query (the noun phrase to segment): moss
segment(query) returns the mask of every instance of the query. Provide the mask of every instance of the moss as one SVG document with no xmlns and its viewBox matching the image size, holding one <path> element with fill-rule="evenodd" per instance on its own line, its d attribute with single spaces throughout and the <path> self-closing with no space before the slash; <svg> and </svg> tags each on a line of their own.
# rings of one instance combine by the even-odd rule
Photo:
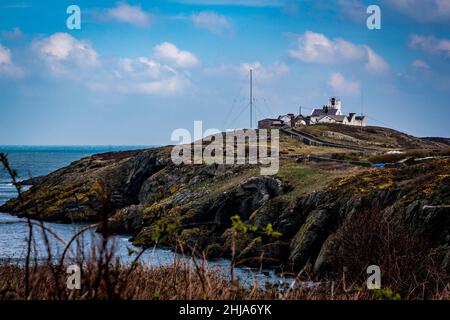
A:
<svg viewBox="0 0 450 320">
<path fill-rule="evenodd" d="M 174 194 L 180 190 L 181 186 L 180 185 L 176 185 L 176 184 L 174 185 L 169 188 L 169 192 L 172 194 Z"/>
<path fill-rule="evenodd" d="M 394 179 L 393 173 L 395 169 L 370 169 L 366 170 L 359 174 L 351 175 L 350 176 L 337 179 L 331 183 L 328 187 L 328 191 L 333 191 L 341 193 L 346 193 L 361 194 L 370 193 L 378 190 L 382 190 L 392 188 L 394 185 Z"/>
<path fill-rule="evenodd" d="M 211 236 L 211 232 L 200 228 L 194 228 L 190 229 L 184 229 L 181 233 L 179 239 L 180 244 L 185 248 L 189 250 L 198 252 L 203 251 L 207 245 L 209 240 Z"/>
<path fill-rule="evenodd" d="M 152 203 L 155 203 L 160 201 L 166 197 L 164 193 L 160 192 L 155 192 L 150 194 L 150 198 Z"/>
<path fill-rule="evenodd" d="M 162 217 L 166 211 L 164 205 L 160 203 L 154 203 L 149 207 L 145 207 L 142 212 L 143 215 L 145 219 L 149 219 L 153 220 L 156 218 Z"/>
</svg>

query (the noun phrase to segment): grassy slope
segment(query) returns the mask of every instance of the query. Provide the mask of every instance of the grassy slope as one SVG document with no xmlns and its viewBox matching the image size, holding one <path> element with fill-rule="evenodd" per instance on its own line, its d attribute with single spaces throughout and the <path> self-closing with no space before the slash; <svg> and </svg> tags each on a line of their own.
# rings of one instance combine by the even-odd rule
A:
<svg viewBox="0 0 450 320">
<path fill-rule="evenodd" d="M 392 129 L 380 127 L 370 126 L 362 128 L 360 127 L 331 124 L 318 124 L 320 125 L 307 126 L 296 129 L 299 131 L 308 133 L 327 141 L 338 143 L 346 142 L 351 144 L 350 140 L 344 140 L 334 137 L 329 137 L 329 132 L 334 132 L 359 140 L 358 142 L 352 142 L 355 144 L 360 144 L 375 147 L 381 149 L 393 149 L 430 148 L 442 148 L 446 146 L 444 143 L 421 139 Z"/>
</svg>

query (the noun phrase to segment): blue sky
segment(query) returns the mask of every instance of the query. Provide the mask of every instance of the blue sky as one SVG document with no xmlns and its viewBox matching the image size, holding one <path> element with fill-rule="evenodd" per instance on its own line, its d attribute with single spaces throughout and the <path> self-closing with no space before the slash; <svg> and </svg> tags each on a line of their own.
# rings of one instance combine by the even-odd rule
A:
<svg viewBox="0 0 450 320">
<path fill-rule="evenodd" d="M 178 127 L 193 130 L 193 120 L 202 120 L 205 128 L 225 129 L 248 126 L 248 69 L 254 69 L 255 119 L 296 111 L 300 105 L 305 114 L 324 104 L 332 94 L 342 98 L 344 111 L 367 114 L 370 124 L 390 127 L 419 136 L 449 136 L 450 96 L 450 0 L 343 0 L 331 1 L 247 0 L 91 1 L 1 0 L 0 5 L 0 144 L 57 145 L 150 145 L 170 143 L 171 132 Z M 369 30 L 366 26 L 366 9 L 369 4 L 377 4 L 381 9 L 381 30 Z M 67 7 L 76 3 L 81 9 L 81 30 L 70 30 L 66 27 Z"/>
</svg>

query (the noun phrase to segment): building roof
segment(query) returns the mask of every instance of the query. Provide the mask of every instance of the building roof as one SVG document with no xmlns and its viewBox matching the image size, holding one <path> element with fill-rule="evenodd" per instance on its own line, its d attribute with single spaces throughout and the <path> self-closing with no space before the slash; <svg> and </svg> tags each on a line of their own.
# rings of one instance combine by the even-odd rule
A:
<svg viewBox="0 0 450 320">
<path fill-rule="evenodd" d="M 287 114 L 285 115 L 281 115 L 277 118 L 280 120 L 283 118 L 287 117 L 291 119 L 295 117 L 294 114 Z"/>
<path fill-rule="evenodd" d="M 336 121 L 337 122 L 343 122 L 345 118 L 345 116 L 343 115 L 334 115 L 326 114 L 322 116 L 317 120 L 319 121 L 324 118 L 327 117 L 328 117 Z"/>
<path fill-rule="evenodd" d="M 335 121 L 339 122 L 343 122 L 345 118 L 345 116 L 343 115 L 327 115 L 329 116 L 335 120 Z"/>
<path fill-rule="evenodd" d="M 336 114 L 338 111 L 338 109 L 326 107 L 321 108 L 323 109 L 314 109 L 312 115 L 310 116 L 315 117 L 319 117 L 325 115 L 336 115 Z"/>
<path fill-rule="evenodd" d="M 277 121 L 282 121 L 278 119 L 268 118 L 267 118 L 265 119 L 259 120 L 259 122 L 266 121 L 272 121 L 270 122 Z"/>
<path fill-rule="evenodd" d="M 298 115 L 294 117 L 294 121 L 308 120 L 306 119 L 308 118 L 302 115 Z"/>
</svg>

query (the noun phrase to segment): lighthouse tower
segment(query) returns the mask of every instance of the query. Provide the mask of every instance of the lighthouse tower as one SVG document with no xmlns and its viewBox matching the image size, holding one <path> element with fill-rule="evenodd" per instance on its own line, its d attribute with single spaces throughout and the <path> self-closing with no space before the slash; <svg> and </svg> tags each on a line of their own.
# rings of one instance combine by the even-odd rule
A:
<svg viewBox="0 0 450 320">
<path fill-rule="evenodd" d="M 327 105 L 328 108 L 331 109 L 337 109 L 336 115 L 342 115 L 341 108 L 342 108 L 341 104 L 341 100 L 335 97 L 331 97 Z"/>
</svg>

